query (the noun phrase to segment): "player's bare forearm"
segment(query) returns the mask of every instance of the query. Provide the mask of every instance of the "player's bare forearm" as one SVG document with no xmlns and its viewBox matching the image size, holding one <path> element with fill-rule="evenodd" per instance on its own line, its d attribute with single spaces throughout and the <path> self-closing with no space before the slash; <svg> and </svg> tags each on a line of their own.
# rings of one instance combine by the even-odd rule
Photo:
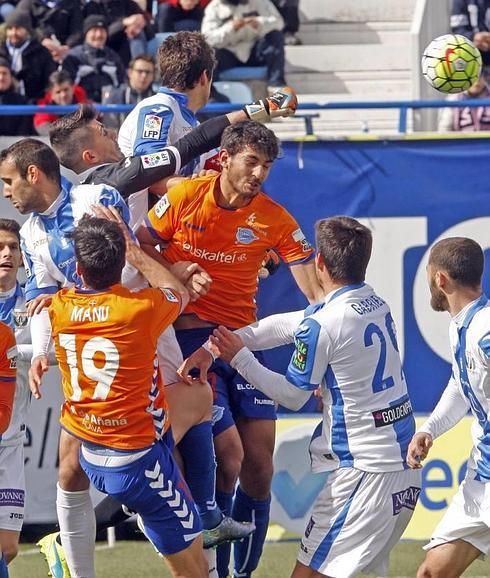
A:
<svg viewBox="0 0 490 578">
<path fill-rule="evenodd" d="M 310 303 L 318 303 L 324 299 L 325 294 L 320 284 L 316 273 L 314 261 L 312 260 L 307 263 L 291 266 L 290 270 L 298 286 Z"/>
</svg>

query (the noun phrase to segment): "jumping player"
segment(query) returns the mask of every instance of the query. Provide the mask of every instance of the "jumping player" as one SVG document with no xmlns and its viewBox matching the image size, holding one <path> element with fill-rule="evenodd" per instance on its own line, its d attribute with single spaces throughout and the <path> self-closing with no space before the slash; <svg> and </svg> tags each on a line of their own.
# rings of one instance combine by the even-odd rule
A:
<svg viewBox="0 0 490 578">
<path fill-rule="evenodd" d="M 420 491 L 420 475 L 407 467 L 407 449 L 415 424 L 399 355 L 395 329 L 389 307 L 364 280 L 371 252 L 372 240 L 370 230 L 348 216 L 320 220 L 316 226 L 316 270 L 325 295 L 322 302 L 299 311 L 271 316 L 234 333 L 223 327 L 216 328 L 210 338 L 210 344 L 218 354 L 255 387 L 284 406 L 294 410 L 299 410 L 319 386 L 323 402 L 323 420 L 314 431 L 309 448 L 314 472 L 330 472 L 324 487 L 318 495 L 302 541 L 292 578 L 353 578 L 360 572 L 371 572 L 383 577 L 388 568 L 388 554 L 401 536 L 411 517 Z M 266 369 L 249 350 L 261 350 L 295 342 L 295 350 L 285 376 Z M 197 365 L 203 373 L 212 360 L 201 348 L 182 368 L 182 375 L 188 379 L 188 371 Z"/>
</svg>

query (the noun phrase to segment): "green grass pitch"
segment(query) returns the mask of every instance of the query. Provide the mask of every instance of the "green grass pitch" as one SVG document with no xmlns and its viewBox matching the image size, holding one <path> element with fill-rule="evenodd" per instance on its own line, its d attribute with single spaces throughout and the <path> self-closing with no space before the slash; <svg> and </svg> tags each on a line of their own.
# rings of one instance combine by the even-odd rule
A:
<svg viewBox="0 0 490 578">
<path fill-rule="evenodd" d="M 109 548 L 100 542 L 97 547 L 96 558 L 97 578 L 170 578 L 170 575 L 149 544 L 141 541 L 118 541 L 114 548 Z M 298 546 L 297 542 L 270 542 L 266 544 L 259 568 L 254 574 L 254 578 L 289 578 L 294 562 Z M 390 577 L 415 578 L 417 567 L 423 558 L 422 543 L 416 542 L 402 542 L 394 550 L 391 557 Z M 47 568 L 41 555 L 36 552 L 34 545 L 24 544 L 18 557 L 9 568 L 11 578 L 47 578 Z M 490 562 L 476 561 L 464 575 L 470 577 L 490 577 Z"/>
</svg>

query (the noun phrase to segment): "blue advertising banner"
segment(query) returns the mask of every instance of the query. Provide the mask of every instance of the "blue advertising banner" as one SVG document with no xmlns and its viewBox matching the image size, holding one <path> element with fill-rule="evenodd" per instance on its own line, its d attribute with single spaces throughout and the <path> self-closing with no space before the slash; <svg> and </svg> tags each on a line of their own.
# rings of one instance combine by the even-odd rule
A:
<svg viewBox="0 0 490 578">
<path fill-rule="evenodd" d="M 445 313 L 435 313 L 430 309 L 425 269 L 428 249 L 438 239 L 450 236 L 465 236 L 475 238 L 487 251 L 490 247 L 490 185 L 487 174 L 490 163 L 490 145 L 487 139 L 437 140 L 362 141 L 283 143 L 284 155 L 275 164 L 266 184 L 266 191 L 294 215 L 310 242 L 314 241 L 314 224 L 319 218 L 342 214 L 357 217 L 372 229 L 374 238 L 373 254 L 366 279 L 391 306 L 398 331 L 398 339 L 414 408 L 418 412 L 432 411 L 451 373 L 447 331 L 449 316 Z M 259 302 L 260 317 L 273 313 L 303 308 L 305 302 L 284 265 L 278 274 L 260 283 Z M 268 353 L 267 360 L 271 368 L 283 371 L 289 359 L 290 349 Z M 484 288 L 490 290 L 489 269 L 487 265 Z M 315 408 L 313 400 L 308 409 Z"/>
</svg>

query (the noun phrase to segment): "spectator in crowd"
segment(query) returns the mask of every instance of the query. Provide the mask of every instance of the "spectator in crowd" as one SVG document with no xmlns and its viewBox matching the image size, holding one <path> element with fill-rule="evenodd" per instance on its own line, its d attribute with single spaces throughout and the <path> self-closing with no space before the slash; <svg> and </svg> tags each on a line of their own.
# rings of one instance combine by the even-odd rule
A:
<svg viewBox="0 0 490 578">
<path fill-rule="evenodd" d="M 17 10 L 25 12 L 30 15 L 32 27 L 41 43 L 50 51 L 52 57 L 56 62 L 61 63 L 68 53 L 69 49 L 82 42 L 82 31 L 80 26 L 82 15 L 80 0 L 20 0 Z"/>
<path fill-rule="evenodd" d="M 84 89 L 80 86 L 74 84 L 68 72 L 62 70 L 53 72 L 49 78 L 48 89 L 44 97 L 38 101 L 38 105 L 58 105 L 63 106 L 90 102 Z M 39 112 L 34 115 L 34 125 L 36 132 L 40 135 L 48 135 L 52 123 L 60 117 L 60 115 L 47 112 Z"/>
<path fill-rule="evenodd" d="M 8 60 L 0 57 L 0 105 L 19 105 L 26 104 L 26 98 L 16 91 Z M 18 116 L 2 116 L 0 124 L 0 136 L 24 136 L 32 134 L 32 119 L 30 115 L 20 115 Z"/>
<path fill-rule="evenodd" d="M 9 14 L 14 10 L 18 0 L 0 0 L 0 22 L 4 22 Z"/>
<path fill-rule="evenodd" d="M 152 96 L 155 92 L 152 87 L 155 76 L 155 63 L 153 57 L 143 54 L 130 61 L 127 73 L 128 81 L 117 87 L 112 86 L 103 91 L 102 102 L 105 104 L 135 104 L 148 97 Z M 104 115 L 104 123 L 106 126 L 118 129 L 127 115 L 123 113 L 109 113 Z"/>
<path fill-rule="evenodd" d="M 43 46 L 33 37 L 29 14 L 15 10 L 6 19 L 6 41 L 0 45 L 0 56 L 8 60 L 13 75 L 17 81 L 17 89 L 20 94 L 24 95 L 29 103 L 34 103 L 43 96 L 50 75 L 56 68 L 56 64 L 53 60 L 48 49 Z"/>
<path fill-rule="evenodd" d="M 440 110 L 438 122 L 438 132 L 449 132 L 454 131 L 465 132 L 490 131 L 490 107 L 486 106 L 479 106 L 477 107 L 460 107 L 444 108 Z M 486 99 L 490 98 L 490 88 L 488 84 L 486 75 L 482 74 L 475 84 L 470 87 L 467 91 L 456 94 L 452 94 L 447 97 L 447 101 L 460 101 L 476 99 Z"/>
<path fill-rule="evenodd" d="M 299 45 L 303 43 L 297 35 L 300 26 L 299 17 L 299 0 L 272 0 L 274 4 L 280 13 L 284 20 L 285 26 L 283 30 L 285 42 L 286 45 Z"/>
<path fill-rule="evenodd" d="M 147 52 L 147 41 L 155 35 L 152 28 L 147 22 L 144 12 L 134 0 L 90 0 L 84 5 L 83 12 L 85 17 L 92 15 L 104 16 L 108 24 L 108 32 L 107 45 L 119 55 L 126 67 L 127 67 L 131 58 Z"/>
<path fill-rule="evenodd" d="M 159 2 L 156 20 L 157 28 L 159 32 L 177 32 L 182 30 L 193 31 L 200 31 L 205 7 L 209 2 L 209 0 L 164 0 Z"/>
<path fill-rule="evenodd" d="M 450 23 L 452 32 L 456 34 L 461 34 L 472 40 L 481 53 L 484 65 L 490 65 L 490 0 L 452 0 Z"/>
<path fill-rule="evenodd" d="M 286 84 L 284 76 L 285 57 L 284 52 L 284 35 L 282 31 L 285 23 L 271 0 L 212 0 L 206 8 L 202 25 L 202 31 L 210 45 L 214 47 L 218 63 L 215 76 L 219 77 L 219 73 L 229 68 L 243 66 L 267 66 L 267 77 L 270 90 Z"/>
<path fill-rule="evenodd" d="M 96 102 L 101 102 L 102 91 L 105 86 L 119 86 L 125 79 L 125 71 L 123 63 L 117 53 L 106 45 L 108 33 L 107 23 L 103 16 L 94 14 L 87 17 L 83 22 L 84 43 L 71 49 L 63 62 L 63 69 L 69 73 L 74 83 L 83 87 L 89 99 Z"/>
</svg>

